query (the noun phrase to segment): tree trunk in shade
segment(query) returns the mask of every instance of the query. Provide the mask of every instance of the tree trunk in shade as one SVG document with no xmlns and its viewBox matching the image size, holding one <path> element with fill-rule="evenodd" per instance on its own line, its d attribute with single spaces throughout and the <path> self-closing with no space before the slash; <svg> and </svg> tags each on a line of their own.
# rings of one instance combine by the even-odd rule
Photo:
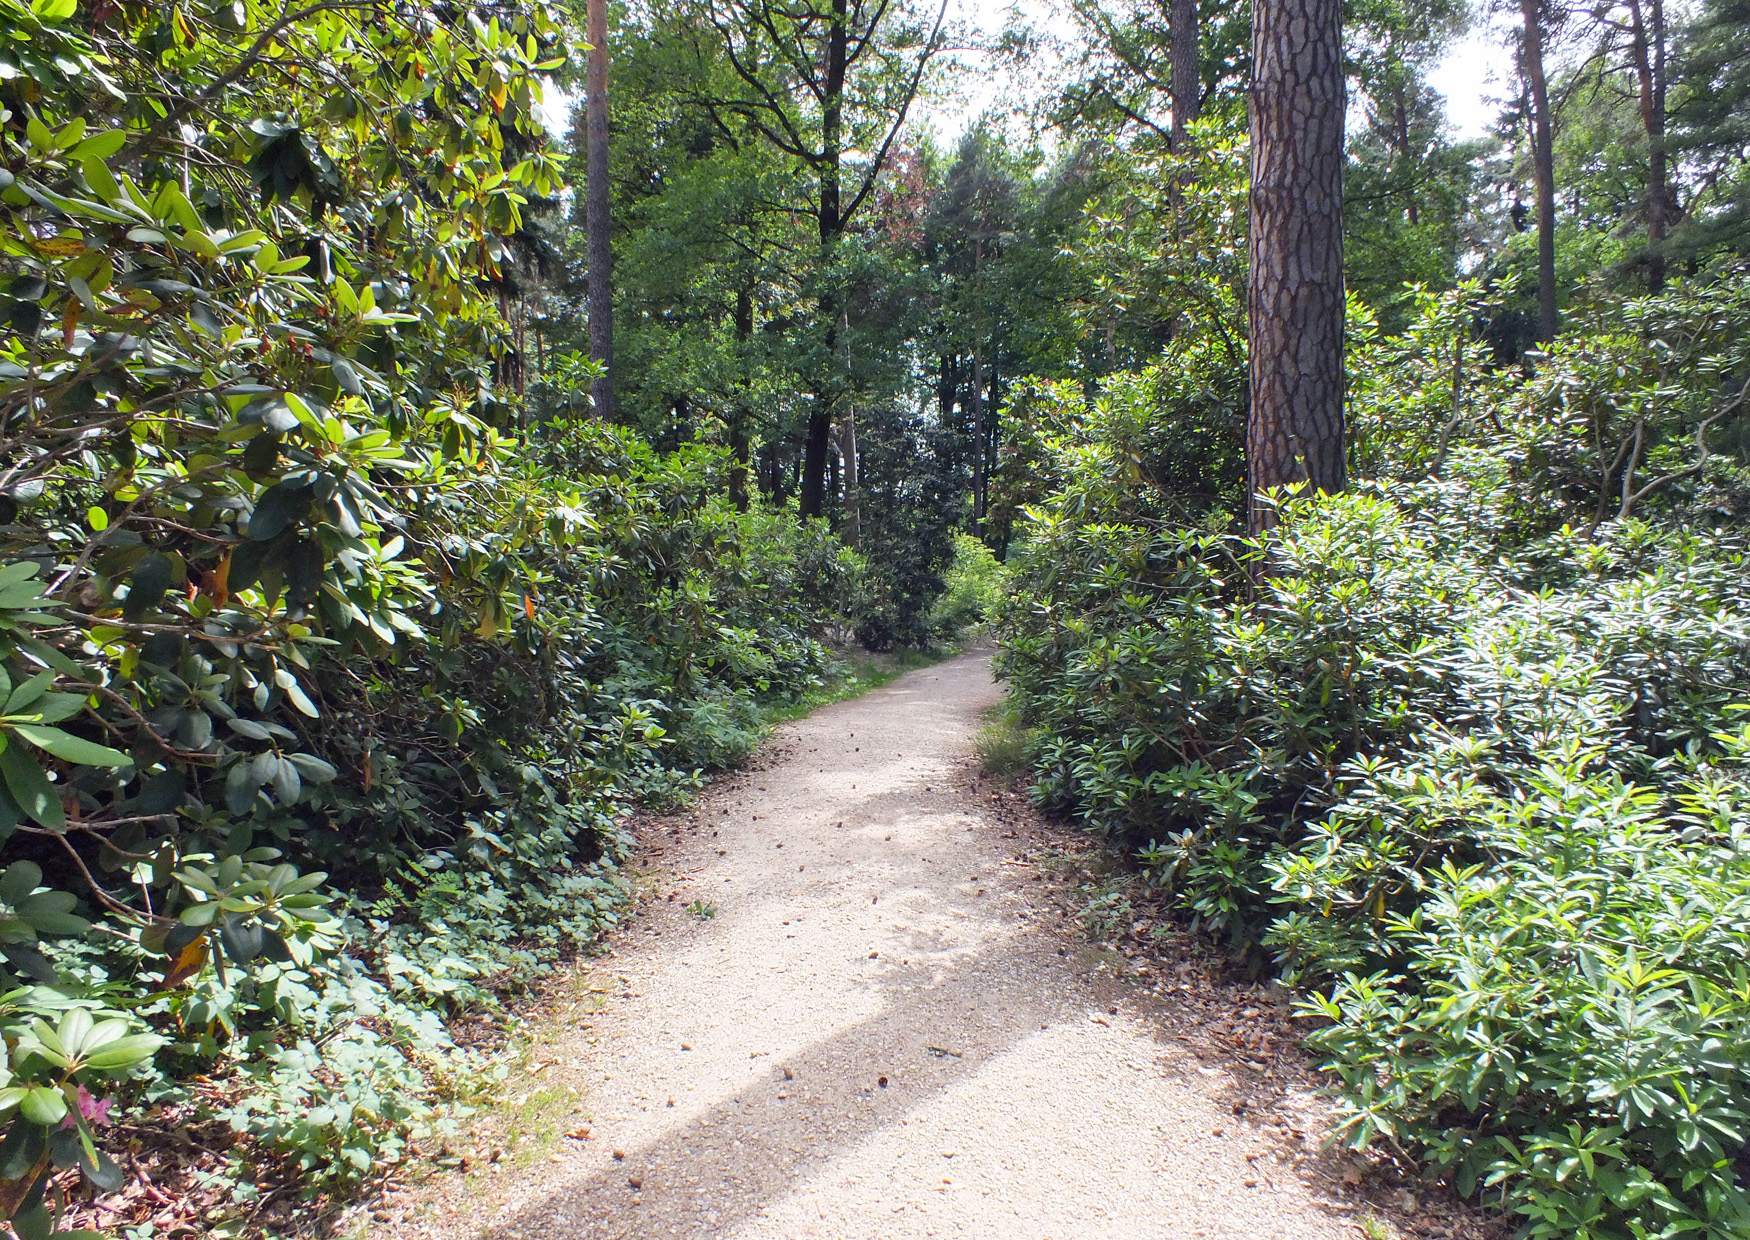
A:
<svg viewBox="0 0 1750 1240">
<path fill-rule="evenodd" d="M 1197 0 L 1171 0 L 1169 19 L 1170 54 L 1171 145 L 1175 154 L 1183 154 L 1188 125 L 1198 117 L 1201 101 L 1201 80 L 1199 66 L 1199 44 Z"/>
<path fill-rule="evenodd" d="M 613 353 L 608 92 L 607 0 L 588 0 L 587 16 L 586 116 L 587 126 L 587 182 L 586 215 L 590 354 L 605 370 L 592 384 L 592 397 L 598 417 L 607 420 L 613 417 Z"/>
<path fill-rule="evenodd" d="M 1646 193 L 1647 267 L 1649 289 L 1655 293 L 1663 289 L 1666 278 L 1665 245 L 1674 208 L 1670 184 L 1667 139 L 1667 64 L 1668 54 L 1663 0 L 1630 0 L 1631 47 L 1638 87 L 1638 104 L 1648 142 L 1648 181 Z"/>
<path fill-rule="evenodd" d="M 1522 30 L 1522 67 L 1529 95 L 1536 206 L 1538 263 L 1538 342 L 1547 342 L 1555 336 L 1558 325 L 1555 277 L 1555 190 L 1553 164 L 1552 122 L 1544 61 L 1542 0 L 1521 0 Z"/>
<path fill-rule="evenodd" d="M 729 443 L 731 458 L 729 477 L 729 492 L 732 502 L 739 512 L 749 508 L 749 430 L 750 412 L 743 387 L 737 392 L 730 416 Z M 734 319 L 734 327 L 739 356 L 744 366 L 755 323 L 752 287 L 744 285 L 738 291 Z"/>
<path fill-rule="evenodd" d="M 1249 281 L 1250 398 L 1247 425 L 1248 523 L 1256 531 L 1274 523 L 1269 509 L 1257 502 L 1260 491 L 1301 480 L 1329 493 L 1342 489 L 1345 479 L 1343 335 L 1344 313 L 1342 202 L 1345 110 L 1340 0 L 1256 0 L 1253 11 Z"/>
<path fill-rule="evenodd" d="M 817 229 L 823 270 L 818 312 L 826 325 L 821 375 L 806 424 L 799 509 L 802 520 L 823 515 L 825 508 L 828 448 L 839 391 L 837 366 L 840 308 L 832 257 L 844 225 L 841 213 L 841 167 L 843 155 L 843 117 L 845 82 L 848 69 L 848 0 L 833 0 L 827 33 L 826 62 L 822 85 L 822 152 L 818 192 Z"/>
</svg>

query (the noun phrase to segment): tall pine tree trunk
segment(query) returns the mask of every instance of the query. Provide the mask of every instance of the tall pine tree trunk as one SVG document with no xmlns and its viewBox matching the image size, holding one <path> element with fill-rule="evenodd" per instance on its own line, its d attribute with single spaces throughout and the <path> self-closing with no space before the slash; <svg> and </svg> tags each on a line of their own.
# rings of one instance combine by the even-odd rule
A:
<svg viewBox="0 0 1750 1240">
<path fill-rule="evenodd" d="M 586 228 L 587 236 L 589 337 L 591 357 L 603 366 L 603 374 L 592 383 L 592 398 L 598 416 L 605 420 L 613 417 L 612 253 L 611 249 L 608 92 L 607 0 L 587 0 L 587 37 L 589 44 L 586 73 L 587 166 Z"/>
<path fill-rule="evenodd" d="M 1342 206 L 1344 89 L 1341 37 L 1341 0 L 1256 0 L 1253 11 L 1252 154 L 1249 256 L 1250 401 L 1247 427 L 1248 521 L 1254 531 L 1274 523 L 1269 509 L 1257 501 L 1260 491 L 1300 480 L 1331 493 L 1344 486 L 1343 338 L 1344 318 Z"/>
<path fill-rule="evenodd" d="M 1544 61 L 1542 0 L 1521 0 L 1522 31 L 1522 67 L 1529 95 L 1536 206 L 1538 265 L 1538 342 L 1547 342 L 1555 336 L 1558 324 L 1555 277 L 1555 187 L 1554 180 L 1552 122 Z"/>
<path fill-rule="evenodd" d="M 1197 0 L 1169 0 L 1169 92 L 1171 111 L 1169 146 L 1172 154 L 1182 160 L 1189 154 L 1188 128 L 1200 112 L 1202 91 Z M 1184 213 L 1185 191 L 1194 178 L 1190 168 L 1181 164 L 1175 171 L 1168 188 L 1174 240 L 1182 240 L 1186 232 Z M 1182 309 L 1174 315 L 1169 330 L 1177 335 L 1186 316 Z"/>
<path fill-rule="evenodd" d="M 1170 139 L 1174 154 L 1183 154 L 1188 125 L 1198 117 L 1201 101 L 1201 81 L 1199 63 L 1198 13 L 1196 0 L 1172 0 L 1169 15 L 1170 61 L 1169 93 L 1172 113 Z"/>
</svg>

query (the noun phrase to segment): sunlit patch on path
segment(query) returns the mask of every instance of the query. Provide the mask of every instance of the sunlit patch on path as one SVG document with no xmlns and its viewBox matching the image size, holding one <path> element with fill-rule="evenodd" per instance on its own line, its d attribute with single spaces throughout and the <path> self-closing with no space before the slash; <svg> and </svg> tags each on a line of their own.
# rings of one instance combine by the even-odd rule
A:
<svg viewBox="0 0 1750 1240">
<path fill-rule="evenodd" d="M 1354 1237 L 1357 1213 L 1236 1111 L 1231 1078 L 1192 1055 L 1158 1000 L 1101 971 L 1043 918 L 1014 837 L 965 786 L 974 732 L 998 695 L 985 658 L 973 654 L 921 672 L 784 728 L 765 764 L 706 795 L 662 852 L 659 885 L 644 917 L 590 973 L 606 1001 L 599 1012 L 543 1034 L 538 1060 L 577 1089 L 578 1111 L 559 1121 L 575 1134 L 538 1163 L 442 1184 L 384 1224 L 378 1235 L 512 1238 L 704 1236 L 753 1237 Z"/>
</svg>

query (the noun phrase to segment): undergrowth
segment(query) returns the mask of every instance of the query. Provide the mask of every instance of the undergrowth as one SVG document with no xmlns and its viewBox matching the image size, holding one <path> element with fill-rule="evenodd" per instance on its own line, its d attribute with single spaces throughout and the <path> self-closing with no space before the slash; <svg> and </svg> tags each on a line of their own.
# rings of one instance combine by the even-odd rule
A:
<svg viewBox="0 0 1750 1240">
<path fill-rule="evenodd" d="M 981 770 L 991 776 L 1004 779 L 1013 779 L 1029 771 L 1029 759 L 1033 742 L 1012 698 L 1007 698 L 990 711 L 975 738 L 975 749 Z"/>
<path fill-rule="evenodd" d="M 1359 359 L 1389 372 L 1356 381 L 1357 441 L 1395 457 L 1343 496 L 1280 497 L 1275 530 L 1255 538 L 1172 519 L 1177 497 L 1119 484 L 1101 422 L 1083 423 L 1058 462 L 1059 489 L 1038 503 L 1018 556 L 999 658 L 1016 716 L 985 744 L 998 758 L 1025 744 L 1038 803 L 1077 818 L 1135 857 L 1148 881 L 1196 928 L 1292 984 L 1342 1106 L 1341 1136 L 1361 1146 L 1382 1142 L 1519 1216 L 1527 1235 L 1598 1239 L 1750 1234 L 1744 1152 L 1750 1107 L 1750 613 L 1750 555 L 1722 514 L 1746 509 L 1747 475 L 1735 457 L 1674 475 L 1648 510 L 1603 521 L 1587 479 L 1611 478 L 1611 434 L 1626 407 L 1671 435 L 1730 402 L 1749 376 L 1742 285 L 1729 284 L 1629 307 L 1623 317 L 1693 352 L 1660 360 L 1674 386 L 1649 394 L 1638 377 L 1654 344 L 1631 333 L 1558 342 L 1533 376 L 1487 375 L 1467 423 L 1419 443 L 1403 412 L 1446 375 L 1424 354 Z M 1121 911 L 1110 901 L 1086 911 L 1098 923 Z"/>
<path fill-rule="evenodd" d="M 943 643 L 927 648 L 908 648 L 881 653 L 844 649 L 837 652 L 831 668 L 818 681 L 789 700 L 771 703 L 762 709 L 760 717 L 765 725 L 771 726 L 800 719 L 826 706 L 858 697 L 884 686 L 908 672 L 931 666 L 953 656 L 958 650 L 953 643 Z"/>
</svg>

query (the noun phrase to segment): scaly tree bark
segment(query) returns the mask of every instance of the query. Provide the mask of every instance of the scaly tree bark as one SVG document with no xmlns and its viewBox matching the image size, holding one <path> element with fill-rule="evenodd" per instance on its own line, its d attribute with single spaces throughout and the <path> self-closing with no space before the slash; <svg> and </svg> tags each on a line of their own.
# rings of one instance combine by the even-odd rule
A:
<svg viewBox="0 0 1750 1240">
<path fill-rule="evenodd" d="M 1258 501 L 1262 490 L 1302 480 L 1331 493 L 1344 486 L 1343 339 L 1344 317 L 1342 198 L 1345 105 L 1340 0 L 1257 0 L 1253 8 L 1252 159 L 1249 256 L 1250 404 L 1247 429 L 1248 521 L 1254 531 L 1274 524 L 1270 509 Z"/>
<path fill-rule="evenodd" d="M 586 228 L 587 236 L 590 357 L 603 366 L 603 373 L 592 382 L 592 398 L 598 417 L 605 420 L 613 417 L 613 365 L 611 203 L 609 155 L 607 0 L 588 0 L 586 17 L 588 46 L 586 73 L 587 165 Z"/>
<path fill-rule="evenodd" d="M 1182 159 L 1188 152 L 1188 126 L 1197 117 L 1201 106 L 1201 82 L 1199 66 L 1199 39 L 1196 0 L 1170 0 L 1169 23 L 1169 94 L 1171 111 L 1169 149 Z M 1170 186 L 1174 235 L 1179 238 L 1183 231 L 1183 199 L 1189 176 L 1188 170 L 1182 168 L 1174 177 Z"/>
<path fill-rule="evenodd" d="M 1176 155 L 1184 152 L 1189 124 L 1198 118 L 1202 91 L 1199 61 L 1198 9 L 1196 0 L 1171 0 L 1170 21 L 1170 49 L 1171 147 Z"/>
<path fill-rule="evenodd" d="M 1544 61 L 1544 0 L 1520 0 L 1522 22 L 1521 65 L 1529 96 L 1532 152 L 1536 205 L 1538 265 L 1538 341 L 1543 344 L 1554 338 L 1558 325 L 1555 274 L 1555 193 L 1551 110 Z"/>
</svg>

